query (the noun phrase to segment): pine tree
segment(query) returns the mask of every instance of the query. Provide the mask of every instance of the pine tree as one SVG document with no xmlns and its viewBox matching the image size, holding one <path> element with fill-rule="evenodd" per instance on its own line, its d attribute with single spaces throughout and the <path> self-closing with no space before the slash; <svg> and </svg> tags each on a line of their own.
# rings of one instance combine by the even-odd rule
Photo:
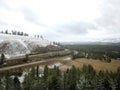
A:
<svg viewBox="0 0 120 90">
<path fill-rule="evenodd" d="M 69 73 L 68 69 L 64 74 L 63 79 L 63 90 L 69 90 L 69 82 L 70 84 L 69 80 L 70 80 L 68 76 L 68 71 Z"/>
<path fill-rule="evenodd" d="M 37 38 L 39 38 L 39 35 L 37 35 Z"/>
<path fill-rule="evenodd" d="M 14 79 L 14 89 L 12 90 L 21 90 L 21 85 L 19 80 L 18 77 L 15 76 Z"/>
<path fill-rule="evenodd" d="M 34 66 L 31 70 L 30 75 L 32 78 L 35 78 L 36 73 L 35 72 L 35 68 Z"/>
<path fill-rule="evenodd" d="M 0 76 L 0 90 L 5 90 L 4 83 L 5 83 L 3 79 L 4 78 Z"/>
<path fill-rule="evenodd" d="M 42 76 L 44 83 L 43 81 L 44 85 L 44 89 L 46 90 L 47 89 L 47 85 L 49 73 L 49 69 L 47 65 L 45 65 L 43 74 L 43 78 Z"/>
<path fill-rule="evenodd" d="M 21 32 L 21 36 L 23 36 L 23 32 Z"/>
<path fill-rule="evenodd" d="M 7 31 L 6 29 L 5 34 L 8 34 L 8 30 Z"/>
<path fill-rule="evenodd" d="M 82 75 L 77 83 L 77 90 L 94 90 L 90 88 L 92 88 L 92 86 L 90 82 L 90 80 L 87 80 L 89 79 L 84 76 L 86 75 Z"/>
<path fill-rule="evenodd" d="M 1 33 L 3 34 L 3 31 L 0 32 Z"/>
<path fill-rule="evenodd" d="M 3 53 L 2 52 L 1 56 L 0 60 L 1 58 L 0 64 L 2 65 L 4 63 L 5 59 L 5 57 Z"/>
<path fill-rule="evenodd" d="M 53 67 L 55 68 L 50 71 L 50 75 L 48 77 L 46 82 L 48 90 L 61 90 L 61 85 L 62 87 L 61 82 L 61 76 L 59 72 L 58 74 L 59 70 L 56 66 Z"/>
<path fill-rule="evenodd" d="M 41 34 L 40 38 L 43 39 L 43 36 Z"/>
<path fill-rule="evenodd" d="M 27 55 L 26 53 L 24 61 L 27 62 L 29 59 L 28 53 Z"/>
<path fill-rule="evenodd" d="M 20 32 L 17 32 L 17 35 L 20 35 Z"/>
<path fill-rule="evenodd" d="M 36 76 L 39 77 L 39 66 L 37 66 L 36 71 Z"/>
<path fill-rule="evenodd" d="M 24 90 L 34 90 L 33 87 L 34 83 L 34 79 L 31 77 L 30 73 L 27 75 L 25 75 L 24 82 L 22 83 L 23 89 Z"/>
<path fill-rule="evenodd" d="M 115 78 L 117 83 L 116 84 L 116 90 L 120 90 L 120 68 L 118 68 L 116 75 L 116 77 Z"/>
<path fill-rule="evenodd" d="M 45 65 L 43 74 L 44 76 L 43 77 L 46 82 L 46 80 L 47 79 L 49 72 L 49 70 L 47 65 Z"/>
<path fill-rule="evenodd" d="M 5 78 L 5 90 L 13 90 L 13 86 L 14 88 L 13 83 L 13 79 L 11 78 L 10 77 L 8 73 L 6 73 Z"/>
<path fill-rule="evenodd" d="M 77 76 L 77 72 L 75 66 L 72 66 L 72 67 L 69 72 L 68 74 L 69 82 L 69 90 L 76 90 L 76 81 L 77 77 L 75 76 Z"/>
</svg>

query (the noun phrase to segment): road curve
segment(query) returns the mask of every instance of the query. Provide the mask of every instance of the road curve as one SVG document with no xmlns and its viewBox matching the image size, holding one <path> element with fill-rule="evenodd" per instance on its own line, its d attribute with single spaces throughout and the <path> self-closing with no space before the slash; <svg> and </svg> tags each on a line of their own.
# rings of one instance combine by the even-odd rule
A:
<svg viewBox="0 0 120 90">
<path fill-rule="evenodd" d="M 40 61 L 30 62 L 24 64 L 20 64 L 20 65 L 8 66 L 8 67 L 3 67 L 3 68 L 0 68 L 0 72 L 2 72 L 2 71 L 12 70 L 12 69 L 18 69 L 18 68 L 27 67 L 27 66 L 31 66 L 31 65 L 37 65 L 42 63 L 49 62 L 49 61 L 56 61 L 56 60 L 60 60 L 60 58 L 63 58 L 63 57 L 56 57 L 56 58 L 51 58 L 51 59 L 44 59 Z M 69 57 L 69 56 L 64 56 L 64 57 Z M 58 59 L 59 58 L 59 59 Z"/>
</svg>

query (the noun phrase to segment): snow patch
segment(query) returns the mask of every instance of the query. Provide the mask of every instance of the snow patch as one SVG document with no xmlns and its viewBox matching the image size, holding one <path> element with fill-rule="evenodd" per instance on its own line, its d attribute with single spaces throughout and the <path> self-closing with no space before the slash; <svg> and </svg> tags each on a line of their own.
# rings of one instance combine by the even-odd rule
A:
<svg viewBox="0 0 120 90">
<path fill-rule="evenodd" d="M 63 65 L 60 63 L 54 63 L 56 64 L 49 65 L 48 68 L 54 68 L 54 66 L 58 67 Z"/>
<path fill-rule="evenodd" d="M 25 72 L 23 72 L 22 76 L 18 77 L 18 78 L 21 84 L 22 83 L 23 83 L 25 76 L 26 75 L 28 74 Z"/>
<path fill-rule="evenodd" d="M 53 45 L 53 43 L 48 41 L 48 40 L 40 38 L 36 38 L 23 36 L 11 35 L 4 34 L 0 34 L 0 54 L 3 53 L 5 54 L 6 58 L 11 58 L 19 56 L 24 56 L 22 55 L 30 54 L 34 48 L 35 49 L 37 47 L 45 47 L 49 45 Z"/>
</svg>

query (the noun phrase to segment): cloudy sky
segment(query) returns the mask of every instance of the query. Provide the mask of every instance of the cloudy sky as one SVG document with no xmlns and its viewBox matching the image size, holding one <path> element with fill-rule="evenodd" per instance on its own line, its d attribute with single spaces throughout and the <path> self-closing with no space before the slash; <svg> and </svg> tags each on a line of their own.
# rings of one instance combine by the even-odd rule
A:
<svg viewBox="0 0 120 90">
<path fill-rule="evenodd" d="M 31 35 L 37 34 L 42 35 L 47 39 L 53 41 L 63 41 L 61 42 L 70 41 L 95 41 L 100 39 L 119 38 L 120 38 L 120 0 L 0 0 L 0 30 L 4 30 L 8 29 L 11 30 L 23 31 L 30 34 Z"/>
</svg>

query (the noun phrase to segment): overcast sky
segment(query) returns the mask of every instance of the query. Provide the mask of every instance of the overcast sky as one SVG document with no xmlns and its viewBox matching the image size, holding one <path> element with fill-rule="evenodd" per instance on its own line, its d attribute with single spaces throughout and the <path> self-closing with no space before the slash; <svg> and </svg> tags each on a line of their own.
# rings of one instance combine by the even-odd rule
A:
<svg viewBox="0 0 120 90">
<path fill-rule="evenodd" d="M 95 41 L 100 39 L 119 38 L 120 38 L 120 0 L 0 0 L 0 30 L 4 30 L 7 29 L 12 30 L 23 31 L 30 34 L 31 35 L 37 34 L 42 35 L 47 39 L 53 41 L 80 41 Z"/>
</svg>

